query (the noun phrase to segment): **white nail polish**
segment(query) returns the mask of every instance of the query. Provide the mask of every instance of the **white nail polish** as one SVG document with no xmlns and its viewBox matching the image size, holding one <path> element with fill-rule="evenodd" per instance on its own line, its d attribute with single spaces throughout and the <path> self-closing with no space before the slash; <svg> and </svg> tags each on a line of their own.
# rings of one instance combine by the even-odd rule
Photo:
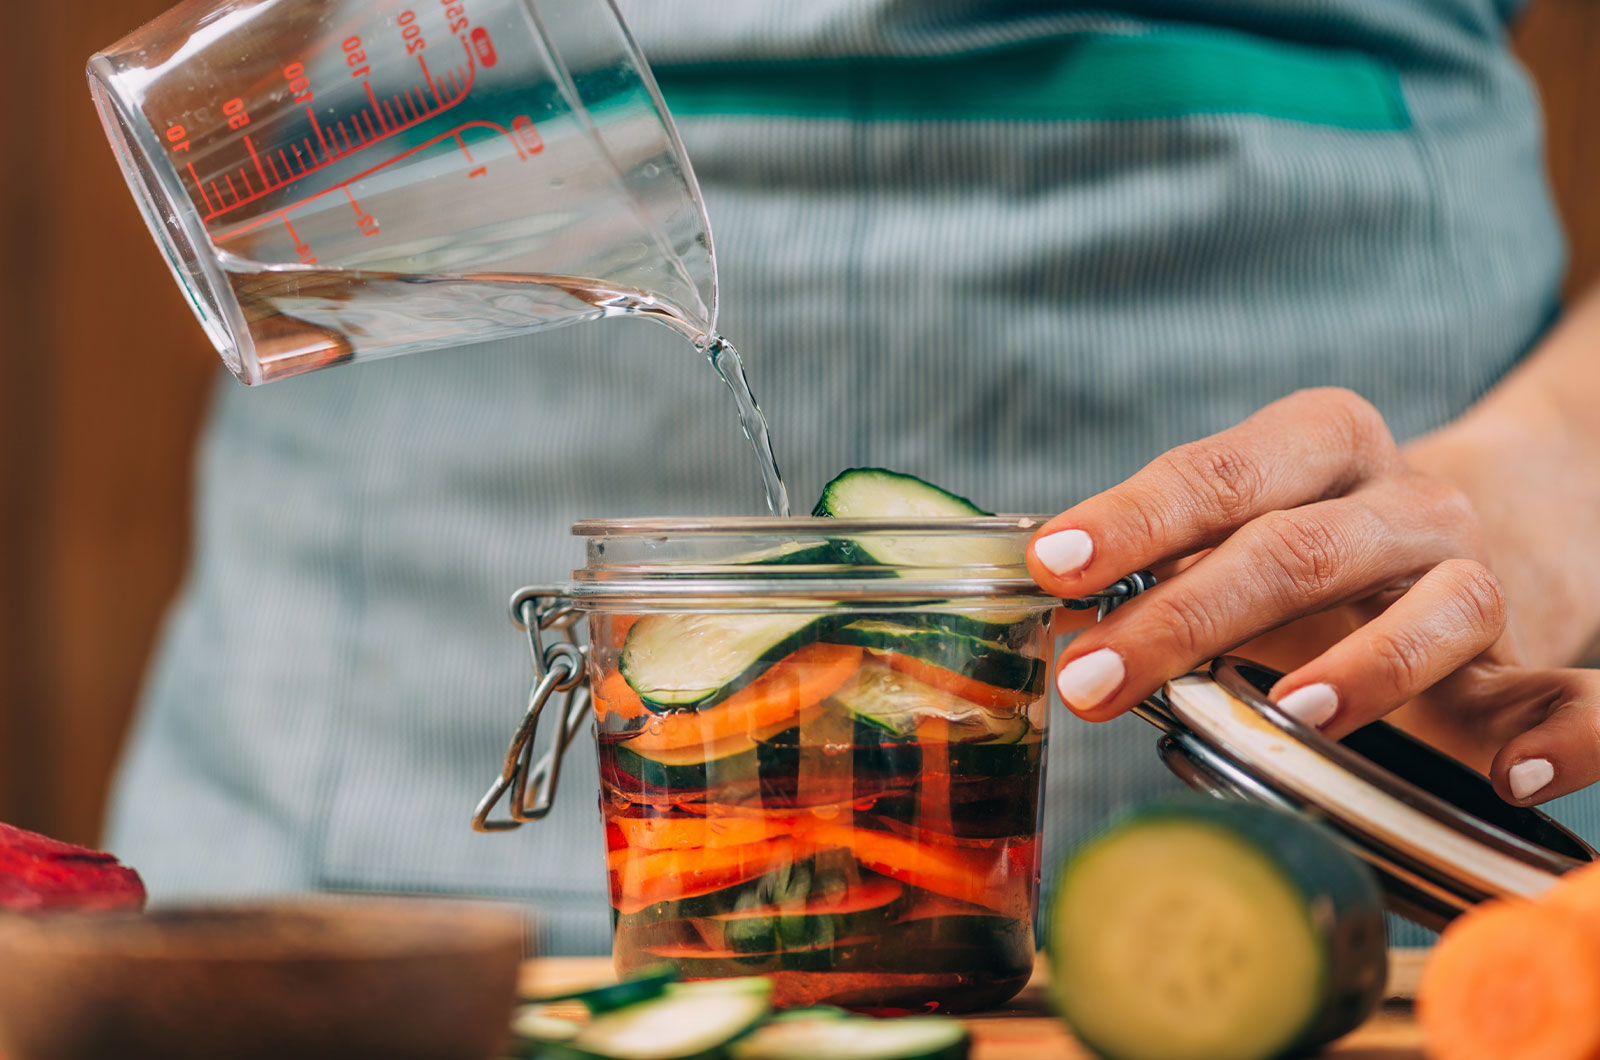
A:
<svg viewBox="0 0 1600 1060">
<path fill-rule="evenodd" d="M 1084 568 L 1092 558 L 1094 546 L 1091 537 L 1082 529 L 1070 529 L 1052 533 L 1037 540 L 1034 544 L 1035 555 L 1044 566 L 1058 576 L 1070 575 Z"/>
<path fill-rule="evenodd" d="M 1057 677 L 1057 686 L 1061 696 L 1068 706 L 1076 710 L 1089 709 L 1099 704 L 1120 686 L 1125 676 L 1125 666 L 1121 656 L 1111 649 L 1103 648 L 1076 659 L 1062 667 Z"/>
<path fill-rule="evenodd" d="M 1326 683 L 1314 683 L 1295 690 L 1282 697 L 1276 704 L 1279 709 L 1302 723 L 1312 727 L 1320 727 L 1333 717 L 1338 708 L 1338 697 L 1334 688 Z"/>
<path fill-rule="evenodd" d="M 1553 765 L 1549 760 L 1541 758 L 1521 760 L 1508 769 L 1508 783 L 1514 798 L 1521 800 L 1528 798 L 1544 788 L 1553 780 L 1555 771 Z"/>
</svg>

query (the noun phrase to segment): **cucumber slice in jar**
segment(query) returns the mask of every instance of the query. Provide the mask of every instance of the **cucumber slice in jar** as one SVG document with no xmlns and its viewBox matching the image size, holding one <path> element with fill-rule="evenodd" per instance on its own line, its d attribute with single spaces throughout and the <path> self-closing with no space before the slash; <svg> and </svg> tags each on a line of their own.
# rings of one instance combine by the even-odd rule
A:
<svg viewBox="0 0 1600 1060">
<path fill-rule="evenodd" d="M 932 519 L 955 517 L 977 517 L 993 515 L 968 500 L 910 475 L 879 468 L 853 468 L 841 473 L 825 486 L 812 514 L 819 517 Z M 1020 566 L 1024 557 L 1015 543 L 977 534 L 957 537 L 893 536 L 868 535 L 841 540 L 841 551 L 848 562 L 901 567 Z"/>
<path fill-rule="evenodd" d="M 934 1060 L 961 1060 L 970 1054 L 971 1035 L 960 1021 L 934 1015 L 894 1019 L 815 1017 L 772 1021 L 737 1043 L 729 1050 L 732 1060 Z"/>
<path fill-rule="evenodd" d="M 771 1012 L 771 983 L 766 979 L 752 977 L 670 985 L 662 995 L 599 1015 L 571 1040 L 551 1046 L 557 1055 L 604 1058 L 608 1060 L 687 1060 L 714 1055 L 761 1024 Z"/>
<path fill-rule="evenodd" d="M 1046 667 L 1043 660 L 1019 654 L 998 643 L 935 627 L 921 627 L 887 619 L 871 618 L 849 622 L 826 634 L 827 640 L 863 647 L 875 653 L 889 652 L 917 659 L 998 689 L 1039 695 L 1044 692 Z"/>
<path fill-rule="evenodd" d="M 1064 869 L 1052 903 L 1048 940 L 1053 992 L 1062 1014 L 1085 1044 L 1109 1060 L 1264 1060 L 1313 1049 L 1351 1030 L 1366 1018 L 1379 998 L 1387 969 L 1381 898 L 1369 871 L 1322 829 L 1289 814 L 1243 803 L 1199 802 L 1155 806 L 1137 812 L 1076 851 Z"/>
<path fill-rule="evenodd" d="M 1025 739 L 1030 727 L 1025 714 L 1017 712 L 995 712 L 953 694 L 923 683 L 877 660 L 868 659 L 855 674 L 831 697 L 864 723 L 896 736 L 905 737 L 914 733 L 920 720 L 937 719 L 949 723 L 951 740 L 965 739 L 1011 743 Z"/>
<path fill-rule="evenodd" d="M 646 616 L 635 623 L 629 631 L 619 658 L 619 668 L 628 684 L 652 712 L 710 708 L 735 693 L 794 650 L 818 639 L 837 619 L 813 613 L 740 614 L 684 613 Z"/>
</svg>

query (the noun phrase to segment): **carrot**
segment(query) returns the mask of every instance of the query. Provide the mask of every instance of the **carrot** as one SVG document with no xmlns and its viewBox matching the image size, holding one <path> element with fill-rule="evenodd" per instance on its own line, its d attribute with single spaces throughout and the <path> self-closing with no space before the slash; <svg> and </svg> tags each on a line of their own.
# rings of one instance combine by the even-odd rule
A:
<svg viewBox="0 0 1600 1060">
<path fill-rule="evenodd" d="M 875 871 L 930 892 L 1000 911 L 1009 888 L 992 879 L 1003 851 L 998 848 L 979 853 L 929 845 L 881 831 L 823 822 L 816 819 L 798 818 L 795 822 L 795 835 L 819 848 L 846 847 L 861 864 Z"/>
<path fill-rule="evenodd" d="M 950 693 L 977 705 L 992 708 L 1016 709 L 1027 706 L 1039 698 L 1039 694 L 1002 688 L 979 681 L 960 673 L 911 656 L 890 652 L 882 655 L 890 667 L 928 685 Z"/>
<path fill-rule="evenodd" d="M 629 744 L 638 751 L 660 751 L 707 745 L 736 734 L 751 734 L 768 729 L 828 697 L 858 670 L 864 650 L 853 646 L 812 643 L 790 654 L 745 688 L 719 704 L 704 710 L 669 713 L 652 720 Z"/>
<path fill-rule="evenodd" d="M 786 836 L 769 840 L 720 848 L 668 849 L 651 852 L 628 849 L 612 851 L 607 856 L 614 907 L 622 914 L 635 913 L 657 902 L 675 900 L 721 890 L 808 856 L 812 851 L 802 842 Z"/>
<path fill-rule="evenodd" d="M 1521 900 L 1488 902 L 1465 913 L 1447 928 L 1425 966 L 1415 1001 L 1427 1053 L 1432 1060 L 1593 1060 L 1600 1055 L 1600 931 L 1585 929 L 1561 909 Z"/>
<path fill-rule="evenodd" d="M 1564 874 L 1557 882 L 1538 899 L 1543 904 L 1567 911 L 1588 922 L 1596 932 L 1600 934 L 1600 862 L 1594 862 Z"/>
<path fill-rule="evenodd" d="M 626 720 L 644 716 L 648 711 L 640 697 L 627 683 L 619 671 L 612 671 L 595 686 L 593 698 L 597 719 L 603 721 L 612 716 Z"/>
<path fill-rule="evenodd" d="M 618 817 L 611 818 L 611 823 L 617 826 L 628 847 L 648 850 L 718 848 L 755 843 L 790 834 L 794 827 L 791 819 L 759 816 L 666 818 L 656 817 Z"/>
</svg>

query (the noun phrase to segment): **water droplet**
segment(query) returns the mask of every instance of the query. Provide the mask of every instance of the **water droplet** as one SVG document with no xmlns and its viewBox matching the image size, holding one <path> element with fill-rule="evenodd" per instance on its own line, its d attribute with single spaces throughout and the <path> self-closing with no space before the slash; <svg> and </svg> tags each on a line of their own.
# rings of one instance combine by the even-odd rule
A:
<svg viewBox="0 0 1600 1060">
<path fill-rule="evenodd" d="M 646 178 L 654 178 L 660 175 L 661 171 L 660 165 L 654 162 L 650 162 L 641 167 L 641 174 Z"/>
</svg>

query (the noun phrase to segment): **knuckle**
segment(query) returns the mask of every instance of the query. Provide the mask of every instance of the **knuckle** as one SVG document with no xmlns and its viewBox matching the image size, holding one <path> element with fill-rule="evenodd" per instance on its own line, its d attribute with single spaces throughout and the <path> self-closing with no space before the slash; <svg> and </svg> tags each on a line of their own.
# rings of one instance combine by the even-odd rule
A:
<svg viewBox="0 0 1600 1060">
<path fill-rule="evenodd" d="M 1389 630 L 1372 637 L 1369 646 L 1372 658 L 1382 678 L 1390 687 L 1407 696 L 1423 688 L 1428 670 L 1428 647 L 1414 636 L 1398 630 Z"/>
<path fill-rule="evenodd" d="M 1386 422 L 1378 408 L 1357 392 L 1346 388 L 1328 387 L 1308 392 L 1317 402 L 1324 416 L 1352 450 L 1368 450 L 1375 446 L 1392 447 L 1392 439 Z"/>
<path fill-rule="evenodd" d="M 1412 483 L 1408 489 L 1419 508 L 1427 513 L 1435 525 L 1447 528 L 1464 549 L 1475 549 L 1478 538 L 1480 521 L 1476 508 L 1466 493 L 1457 487 L 1441 480 L 1419 475 L 1419 481 Z"/>
<path fill-rule="evenodd" d="M 1457 588 L 1456 596 L 1469 622 L 1478 628 L 1498 635 L 1505 628 L 1507 620 L 1507 604 L 1503 588 L 1497 577 L 1484 564 L 1468 559 L 1454 559 L 1443 562 L 1436 569 L 1453 580 Z"/>
<path fill-rule="evenodd" d="M 1263 475 L 1257 463 L 1233 444 L 1214 438 L 1173 449 L 1166 456 L 1170 471 L 1188 487 L 1200 505 L 1231 521 L 1237 521 L 1249 515 L 1263 488 Z"/>
<path fill-rule="evenodd" d="M 1339 536 L 1326 522 L 1289 511 L 1270 513 L 1255 521 L 1252 528 L 1260 552 L 1268 558 L 1272 567 L 1281 573 L 1297 597 L 1323 599 L 1334 591 L 1340 579 L 1340 571 L 1346 550 Z"/>
<path fill-rule="evenodd" d="M 1148 599 L 1146 618 L 1159 633 L 1154 640 L 1186 665 L 1208 658 L 1221 649 L 1218 643 L 1219 627 L 1218 619 L 1201 600 L 1183 593 L 1173 593 Z"/>
</svg>

